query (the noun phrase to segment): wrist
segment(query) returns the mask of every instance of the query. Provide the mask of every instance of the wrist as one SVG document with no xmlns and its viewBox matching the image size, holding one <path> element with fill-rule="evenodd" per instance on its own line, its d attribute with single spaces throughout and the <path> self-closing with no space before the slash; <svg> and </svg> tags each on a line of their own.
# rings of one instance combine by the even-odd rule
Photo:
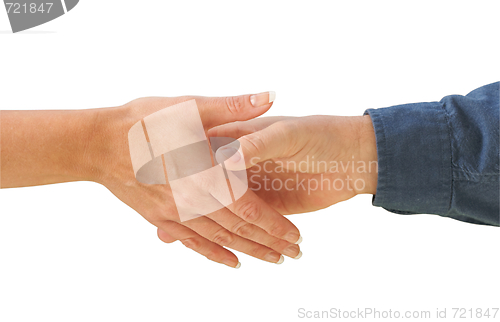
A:
<svg viewBox="0 0 500 322">
<path fill-rule="evenodd" d="M 125 123 L 127 119 L 127 109 L 123 107 L 112 107 L 86 110 L 86 120 L 82 147 L 83 149 L 80 155 L 79 167 L 82 180 L 97 182 L 105 185 L 111 181 L 119 175 L 121 169 L 118 165 L 123 164 L 124 151 L 128 151 L 128 146 L 126 146 L 126 141 L 128 130 Z"/>
<path fill-rule="evenodd" d="M 376 192 L 378 176 L 378 160 L 375 133 L 371 119 L 369 115 L 363 115 L 359 120 L 358 143 L 359 152 L 358 150 L 359 160 L 364 167 L 364 170 L 357 174 L 358 178 L 362 179 L 364 183 L 364 188 L 356 193 L 361 194 L 375 194 Z"/>
</svg>

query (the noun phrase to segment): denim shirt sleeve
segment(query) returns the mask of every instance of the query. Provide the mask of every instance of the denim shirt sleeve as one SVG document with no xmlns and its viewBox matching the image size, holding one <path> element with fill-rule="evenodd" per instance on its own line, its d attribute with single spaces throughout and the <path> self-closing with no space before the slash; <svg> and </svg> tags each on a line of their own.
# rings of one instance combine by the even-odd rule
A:
<svg viewBox="0 0 500 322">
<path fill-rule="evenodd" d="M 500 226 L 499 155 L 499 93 L 500 81 L 476 89 L 465 96 L 455 95 L 447 96 L 438 102 L 413 103 L 377 109 L 369 109 L 364 113 L 370 115 L 375 130 L 378 159 L 378 180 L 376 194 L 373 199 L 373 205 L 400 214 L 435 214 L 471 223 Z"/>
</svg>

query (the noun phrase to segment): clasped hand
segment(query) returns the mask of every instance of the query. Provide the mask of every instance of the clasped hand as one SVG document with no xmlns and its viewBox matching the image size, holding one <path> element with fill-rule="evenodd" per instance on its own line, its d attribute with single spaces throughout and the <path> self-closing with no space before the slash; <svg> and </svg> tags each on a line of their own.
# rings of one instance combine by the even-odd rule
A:
<svg viewBox="0 0 500 322">
<path fill-rule="evenodd" d="M 102 113 L 98 119 L 105 124 L 102 137 L 92 139 L 93 143 L 105 142 L 110 147 L 99 161 L 101 171 L 94 180 L 104 185 L 120 199 L 158 228 L 158 236 L 162 241 L 169 243 L 179 240 L 186 246 L 213 261 L 237 268 L 240 264 L 237 257 L 230 249 L 236 250 L 265 261 L 280 264 L 284 259 L 283 255 L 293 258 L 300 258 L 302 254 L 298 245 L 302 239 L 298 230 L 284 215 L 309 212 L 324 208 L 362 193 L 376 193 L 376 154 L 375 137 L 369 116 L 349 117 L 327 116 L 255 118 L 268 110 L 272 106 L 273 94 L 262 94 L 215 98 L 201 97 L 153 98 L 142 98 Z M 225 163 L 227 168 L 238 165 L 246 169 L 249 188 L 243 196 L 228 206 L 205 216 L 181 222 L 168 184 L 144 184 L 136 180 L 132 171 L 127 142 L 127 133 L 131 126 L 148 115 L 165 108 L 192 99 L 196 101 L 207 137 L 227 137 L 237 139 L 240 147 L 235 152 L 231 144 L 218 149 L 216 155 L 217 160 L 227 154 L 232 155 Z M 244 162 L 235 162 L 243 156 Z"/>
</svg>

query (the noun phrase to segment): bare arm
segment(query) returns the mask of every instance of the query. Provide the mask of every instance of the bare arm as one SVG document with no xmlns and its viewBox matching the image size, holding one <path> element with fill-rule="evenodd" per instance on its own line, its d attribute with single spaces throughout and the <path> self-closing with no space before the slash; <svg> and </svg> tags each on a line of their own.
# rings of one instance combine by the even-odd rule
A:
<svg viewBox="0 0 500 322">
<path fill-rule="evenodd" d="M 97 170 L 92 160 L 96 153 L 90 153 L 95 133 L 102 131 L 97 122 L 97 117 L 100 112 L 105 113 L 103 109 L 92 109 L 90 110 L 65 110 L 27 111 L 0 111 L 1 149 L 1 176 L 0 187 L 5 188 L 40 185 L 81 180 L 93 180 L 92 172 Z"/>
</svg>

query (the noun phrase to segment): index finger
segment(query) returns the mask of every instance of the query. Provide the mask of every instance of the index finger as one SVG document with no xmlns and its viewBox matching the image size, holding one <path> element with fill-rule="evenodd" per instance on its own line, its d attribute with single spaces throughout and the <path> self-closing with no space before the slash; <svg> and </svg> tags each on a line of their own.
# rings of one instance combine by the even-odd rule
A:
<svg viewBox="0 0 500 322">
<path fill-rule="evenodd" d="M 295 225 L 257 196 L 252 190 L 248 189 L 244 195 L 226 207 L 247 222 L 255 225 L 261 228 L 271 235 L 289 242 L 297 244 L 301 242 L 302 239 L 299 231 Z"/>
</svg>

